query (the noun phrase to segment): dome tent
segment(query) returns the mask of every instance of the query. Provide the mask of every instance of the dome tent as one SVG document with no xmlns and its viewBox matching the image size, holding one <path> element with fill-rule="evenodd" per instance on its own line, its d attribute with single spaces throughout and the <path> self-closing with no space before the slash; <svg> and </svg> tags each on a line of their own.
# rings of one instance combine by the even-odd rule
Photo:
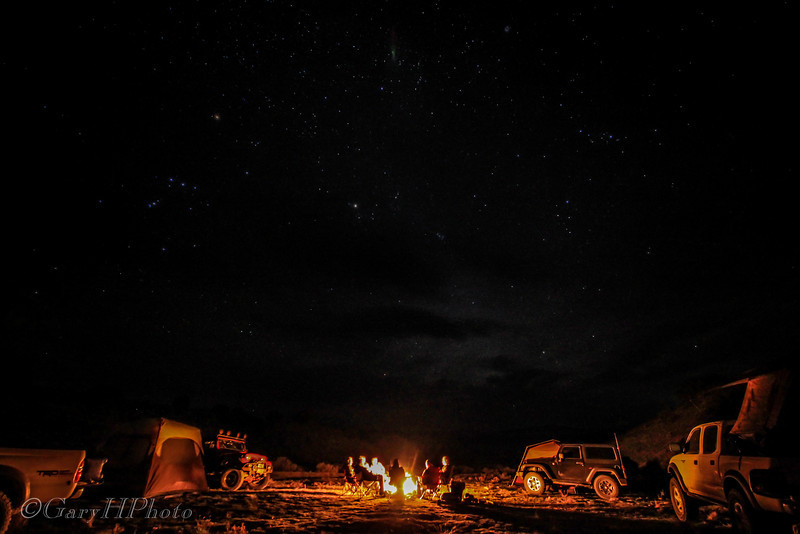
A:
<svg viewBox="0 0 800 534">
<path fill-rule="evenodd" d="M 202 441 L 200 429 L 186 424 L 163 418 L 148 418 L 119 424 L 100 448 L 100 453 L 109 460 L 104 471 L 106 490 L 117 492 L 118 496 L 130 495 L 147 497 L 192 491 L 208 490 L 202 454 Z"/>
</svg>

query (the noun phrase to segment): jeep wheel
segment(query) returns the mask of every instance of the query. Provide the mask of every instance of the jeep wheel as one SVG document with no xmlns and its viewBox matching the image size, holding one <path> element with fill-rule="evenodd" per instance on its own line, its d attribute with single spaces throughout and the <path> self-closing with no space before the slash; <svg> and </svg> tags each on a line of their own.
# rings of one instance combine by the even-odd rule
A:
<svg viewBox="0 0 800 534">
<path fill-rule="evenodd" d="M 608 500 L 616 499 L 619 495 L 620 487 L 618 482 L 614 477 L 607 475 L 599 475 L 594 479 L 593 486 L 595 492 L 601 499 Z"/>
<path fill-rule="evenodd" d="M 255 490 L 261 490 L 265 489 L 268 485 L 270 481 L 270 474 L 267 474 L 259 479 L 254 480 L 249 483 L 250 487 Z"/>
<path fill-rule="evenodd" d="M 226 490 L 233 491 L 240 489 L 244 481 L 243 472 L 237 469 L 228 469 L 222 474 L 221 481 L 221 487 Z"/>
<path fill-rule="evenodd" d="M 669 488 L 670 498 L 674 513 L 680 522 L 686 522 L 695 518 L 697 511 L 697 506 L 685 493 L 682 488 L 680 483 L 677 478 L 673 476 L 670 480 Z"/>
<path fill-rule="evenodd" d="M 739 489 L 733 489 L 728 492 L 727 498 L 729 510 L 731 514 L 735 529 L 744 534 L 753 534 L 761 531 L 759 517 L 744 494 Z"/>
<path fill-rule="evenodd" d="M 9 526 L 12 515 L 12 507 L 11 502 L 7 496 L 4 492 L 0 491 L 0 534 L 5 533 Z"/>
<path fill-rule="evenodd" d="M 537 472 L 533 471 L 525 475 L 523 487 L 527 492 L 538 496 L 544 494 L 546 487 L 544 477 Z"/>
</svg>

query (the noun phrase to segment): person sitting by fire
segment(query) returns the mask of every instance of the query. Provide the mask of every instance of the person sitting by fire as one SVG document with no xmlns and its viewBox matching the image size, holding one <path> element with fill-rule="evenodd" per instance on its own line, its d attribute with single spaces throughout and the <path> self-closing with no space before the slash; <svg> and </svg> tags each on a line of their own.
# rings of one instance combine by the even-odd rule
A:
<svg viewBox="0 0 800 534">
<path fill-rule="evenodd" d="M 426 491 L 436 491 L 439 484 L 440 476 L 440 471 L 439 467 L 434 465 L 430 460 L 425 460 L 425 468 L 421 476 L 417 480 L 417 497 L 423 497 Z"/>
<path fill-rule="evenodd" d="M 440 484 L 449 486 L 452 480 L 453 476 L 453 467 L 448 456 L 442 456 L 442 466 L 440 472 Z"/>
<path fill-rule="evenodd" d="M 380 462 L 377 457 L 373 457 L 370 464 L 369 470 L 372 474 L 382 476 L 384 485 L 388 484 L 389 482 L 384 465 Z"/>
<path fill-rule="evenodd" d="M 357 471 L 361 481 L 373 482 L 375 481 L 379 482 L 379 491 L 382 496 L 384 492 L 383 476 L 373 474 L 370 470 L 366 460 L 366 456 L 359 456 L 359 465 Z"/>
<path fill-rule="evenodd" d="M 345 481 L 350 484 L 354 485 L 358 483 L 357 472 L 354 465 L 354 461 L 352 456 L 347 458 L 346 463 L 344 467 L 344 473 Z"/>
<path fill-rule="evenodd" d="M 406 478 L 406 474 L 404 468 L 399 465 L 398 459 L 394 459 L 388 473 L 389 477 L 389 483 L 396 489 L 395 496 L 401 498 L 404 494 L 404 485 Z"/>
</svg>

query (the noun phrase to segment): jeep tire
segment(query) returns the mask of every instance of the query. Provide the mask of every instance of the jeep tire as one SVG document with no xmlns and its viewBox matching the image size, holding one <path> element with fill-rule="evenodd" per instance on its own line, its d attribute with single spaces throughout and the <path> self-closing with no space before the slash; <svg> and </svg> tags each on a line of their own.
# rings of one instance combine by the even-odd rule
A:
<svg viewBox="0 0 800 534">
<path fill-rule="evenodd" d="M 546 487 L 545 479 L 541 474 L 535 471 L 531 471 L 525 475 L 523 485 L 526 492 L 539 496 L 544 494 Z"/>
<path fill-rule="evenodd" d="M 7 495 L 2 491 L 0 491 L 0 534 L 2 534 L 6 532 L 9 526 L 12 515 L 12 507 L 11 502 Z"/>
<path fill-rule="evenodd" d="M 242 471 L 238 469 L 228 469 L 221 476 L 220 484 L 223 489 L 230 491 L 235 491 L 241 488 L 244 481 L 244 477 Z"/>
<path fill-rule="evenodd" d="M 669 491 L 670 499 L 674 513 L 680 522 L 687 522 L 696 518 L 698 508 L 696 503 L 686 495 L 678 479 L 674 476 L 670 478 Z"/>
<path fill-rule="evenodd" d="M 254 480 L 249 483 L 250 487 L 255 490 L 261 490 L 265 489 L 268 485 L 270 481 L 270 474 L 265 474 L 262 478 Z"/>
<path fill-rule="evenodd" d="M 611 500 L 615 499 L 619 496 L 620 486 L 617 480 L 613 476 L 602 474 L 594 478 L 593 485 L 594 491 L 602 500 Z"/>
</svg>

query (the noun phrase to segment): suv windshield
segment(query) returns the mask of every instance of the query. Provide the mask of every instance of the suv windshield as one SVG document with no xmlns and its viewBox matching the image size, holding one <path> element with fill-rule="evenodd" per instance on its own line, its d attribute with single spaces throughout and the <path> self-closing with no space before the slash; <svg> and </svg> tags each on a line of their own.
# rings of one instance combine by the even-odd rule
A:
<svg viewBox="0 0 800 534">
<path fill-rule="evenodd" d="M 222 450 L 228 450 L 233 451 L 244 452 L 246 448 L 244 441 L 228 438 L 218 438 L 218 448 Z"/>
</svg>

